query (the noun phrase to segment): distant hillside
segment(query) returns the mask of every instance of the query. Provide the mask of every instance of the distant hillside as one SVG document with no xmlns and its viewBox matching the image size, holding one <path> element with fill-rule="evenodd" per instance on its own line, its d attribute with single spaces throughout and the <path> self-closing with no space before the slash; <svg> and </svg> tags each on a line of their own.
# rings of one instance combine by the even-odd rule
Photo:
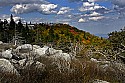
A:
<svg viewBox="0 0 125 83">
<path fill-rule="evenodd" d="M 56 44 L 63 43 L 84 43 L 82 44 L 87 45 L 100 46 L 98 47 L 102 46 L 105 46 L 108 42 L 109 41 L 103 38 L 98 37 L 89 33 L 90 32 L 87 32 L 80 30 L 75 27 L 65 24 L 47 24 L 41 23 L 43 24 L 38 24 L 35 26 L 33 31 L 34 35 L 35 36 L 33 36 L 35 40 L 34 43 L 40 42 L 44 43 L 51 42 Z"/>
<path fill-rule="evenodd" d="M 73 44 L 74 43 L 81 43 L 85 45 L 99 46 L 105 46 L 108 42 L 108 40 L 101 38 L 98 37 L 93 35 L 88 32 L 83 31 L 78 29 L 77 28 L 66 24 L 54 23 L 48 23 L 32 24 L 33 23 L 27 24 L 29 23 L 23 24 L 20 19 L 18 23 L 15 23 L 13 19 L 13 15 L 11 15 L 10 20 L 10 24 L 7 20 L 1 21 L 0 22 L 0 40 L 6 43 L 11 43 L 9 42 L 16 44 L 14 43 L 21 44 L 26 43 L 39 44 L 43 44 L 50 43 L 54 45 L 60 45 L 60 44 L 64 45 L 68 45 L 67 43 Z"/>
</svg>

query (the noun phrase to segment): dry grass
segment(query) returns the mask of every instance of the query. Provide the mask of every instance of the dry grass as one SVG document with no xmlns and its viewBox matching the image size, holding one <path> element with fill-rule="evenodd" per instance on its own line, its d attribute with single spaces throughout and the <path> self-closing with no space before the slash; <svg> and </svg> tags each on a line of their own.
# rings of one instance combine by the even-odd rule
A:
<svg viewBox="0 0 125 83">
<path fill-rule="evenodd" d="M 89 60 L 88 57 L 84 56 L 81 58 L 77 58 L 77 60 L 73 60 L 70 64 L 70 70 L 66 69 L 62 70 L 62 72 L 60 72 L 56 65 L 52 64 L 54 65 L 50 64 L 54 61 L 50 59 L 52 58 L 47 58 L 43 57 L 38 59 L 38 61 L 39 61 L 46 65 L 46 67 L 45 71 L 42 71 L 38 69 L 36 69 L 32 66 L 31 66 L 27 68 L 22 70 L 18 70 L 21 76 L 19 77 L 18 77 L 15 75 L 10 74 L 0 73 L 0 83 L 92 83 L 93 80 L 98 79 L 107 81 L 113 83 L 125 83 L 125 79 L 124 76 L 125 72 L 121 72 L 121 71 L 114 67 L 107 67 L 105 70 L 96 63 Z"/>
<path fill-rule="evenodd" d="M 47 67 L 46 71 L 41 71 L 37 69 L 36 69 L 30 67 L 24 70 L 20 70 L 20 72 L 21 76 L 19 77 L 14 76 L 16 75 L 4 74 L 0 74 L 1 79 L 0 82 L 1 83 L 91 83 L 92 81 L 93 80 L 98 79 L 108 81 L 112 83 L 122 83 L 123 81 L 118 82 L 118 79 L 116 77 L 115 71 L 111 71 L 113 70 L 110 68 L 105 71 L 101 68 L 95 63 L 90 61 L 80 61 L 82 62 L 77 61 L 73 61 L 71 64 L 71 71 L 65 70 L 60 73 L 60 72 L 56 67 L 52 69 L 49 68 L 51 67 Z"/>
</svg>

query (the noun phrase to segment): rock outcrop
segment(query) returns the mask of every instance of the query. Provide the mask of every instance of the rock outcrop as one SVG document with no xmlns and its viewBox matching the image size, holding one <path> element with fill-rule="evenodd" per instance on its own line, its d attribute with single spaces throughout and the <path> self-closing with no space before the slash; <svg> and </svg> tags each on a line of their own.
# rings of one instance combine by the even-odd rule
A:
<svg viewBox="0 0 125 83">
<path fill-rule="evenodd" d="M 93 83 L 111 83 L 109 82 L 97 79 L 92 82 Z"/>
<path fill-rule="evenodd" d="M 12 49 L 12 48 L 5 51 L 2 52 L 2 57 L 4 58 L 11 59 L 12 57 Z"/>
<path fill-rule="evenodd" d="M 11 64 L 9 60 L 4 59 L 0 59 L 0 72 L 3 73 L 14 74 L 19 75 L 18 71 L 17 71 L 13 65 Z"/>
<path fill-rule="evenodd" d="M 43 59 L 46 58 L 46 60 L 51 60 L 51 63 L 48 63 L 51 65 L 56 64 L 56 66 L 59 70 L 64 69 L 70 69 L 70 63 L 72 59 L 72 55 L 71 55 L 67 53 L 63 53 L 62 50 L 57 50 L 53 48 L 51 48 L 47 46 L 41 47 L 37 45 L 25 44 L 23 45 L 22 45 L 12 49 L 12 48 L 9 49 L 2 52 L 1 54 L 0 65 L 0 70 L 1 68 L 0 72 L 11 73 L 18 75 L 19 75 L 18 70 L 24 70 L 30 67 L 31 69 L 31 67 L 37 69 L 41 71 L 45 71 L 46 67 L 46 65 L 48 65 L 47 63 L 43 64 L 42 60 L 40 61 L 38 61 L 39 58 Z"/>
</svg>

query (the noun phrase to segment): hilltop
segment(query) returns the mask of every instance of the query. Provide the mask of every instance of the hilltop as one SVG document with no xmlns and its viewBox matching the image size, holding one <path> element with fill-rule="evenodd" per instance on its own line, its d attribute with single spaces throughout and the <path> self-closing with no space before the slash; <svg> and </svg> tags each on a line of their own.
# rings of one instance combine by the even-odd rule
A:
<svg viewBox="0 0 125 83">
<path fill-rule="evenodd" d="M 71 42 L 69 43 L 79 42 L 87 45 L 89 44 L 94 45 L 98 45 L 100 43 L 101 45 L 104 41 L 105 43 L 105 39 L 101 38 L 98 37 L 93 35 L 88 32 L 83 31 L 78 29 L 75 27 L 71 26 L 67 24 L 55 23 L 47 23 L 31 24 L 33 23 L 27 24 L 29 23 L 23 24 L 20 19 L 18 23 L 14 22 L 13 18 L 13 14 L 12 16 L 11 14 L 10 21 L 9 23 L 6 19 L 3 21 L 0 20 L 0 40 L 6 43 L 13 42 L 14 42 L 14 40 L 20 41 L 22 43 L 37 43 L 37 44 L 41 42 L 42 43 L 46 43 L 51 42 L 56 43 L 60 43 Z M 23 41 L 23 42 L 21 41 L 22 39 Z"/>
<path fill-rule="evenodd" d="M 124 35 L 125 29 L 120 32 L 113 32 L 109 34 L 109 38 L 107 39 L 93 35 L 88 32 L 81 30 L 73 26 L 67 25 L 69 24 L 53 23 L 43 23 L 35 24 L 29 23 L 23 24 L 20 19 L 18 23 L 16 23 L 13 19 L 13 15 L 11 15 L 10 22 L 6 20 L 2 21 L 0 21 L 0 56 L 0 73 L 1 71 L 0 77 L 4 79 L 0 79 L 2 83 L 9 82 L 11 79 L 12 83 L 24 83 L 31 82 L 36 83 L 34 82 L 42 83 L 40 82 L 47 83 L 53 82 L 56 83 L 60 82 L 63 83 L 77 83 L 75 82 L 84 83 L 82 82 L 89 83 L 94 83 L 100 81 L 103 83 L 103 80 L 108 81 L 107 83 L 112 82 L 110 83 L 119 82 L 125 82 L 124 76 L 125 74 L 125 57 L 123 56 L 125 51 L 124 41 L 121 36 Z M 2 74 L 6 74 L 3 78 Z M 17 79 L 15 82 L 15 78 Z M 16 75 L 17 77 L 14 76 Z"/>
<path fill-rule="evenodd" d="M 9 23 L 6 19 L 3 21 L 0 20 L 0 41 L 3 41 L 5 43 L 11 43 L 17 45 L 19 45 L 27 43 L 41 45 L 51 44 L 51 46 L 56 47 L 58 49 L 62 48 L 62 50 L 65 49 L 69 50 L 70 49 L 66 47 L 72 46 L 70 45 L 77 46 L 79 43 L 79 45 L 92 46 L 100 48 L 107 46 L 109 43 L 109 41 L 105 39 L 99 37 L 82 30 L 79 30 L 78 28 L 71 26 L 67 24 L 55 23 L 46 23 L 32 24 L 31 22 L 29 23 L 23 24 L 21 20 L 17 21 L 19 22 L 17 24 L 13 19 L 13 15 L 11 15 L 10 17 L 10 21 Z"/>
</svg>

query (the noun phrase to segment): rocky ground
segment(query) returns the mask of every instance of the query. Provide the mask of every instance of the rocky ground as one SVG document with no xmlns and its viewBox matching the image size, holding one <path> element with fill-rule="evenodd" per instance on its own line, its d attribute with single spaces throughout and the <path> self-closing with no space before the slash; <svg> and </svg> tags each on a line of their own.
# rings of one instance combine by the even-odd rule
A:
<svg viewBox="0 0 125 83">
<path fill-rule="evenodd" d="M 25 44 L 20 46 L 16 46 L 8 44 L 2 43 L 1 41 L 0 46 L 0 73 L 1 71 L 0 78 L 0 83 L 45 83 L 117 83 L 124 83 L 125 81 L 125 66 L 123 63 L 119 63 L 111 60 L 100 59 L 100 60 L 95 58 L 89 57 L 89 58 L 85 56 L 83 57 L 77 57 L 75 56 L 71 53 L 65 53 L 61 50 L 57 50 L 51 47 L 47 46 L 45 46 L 41 47 L 37 45 Z"/>
</svg>

